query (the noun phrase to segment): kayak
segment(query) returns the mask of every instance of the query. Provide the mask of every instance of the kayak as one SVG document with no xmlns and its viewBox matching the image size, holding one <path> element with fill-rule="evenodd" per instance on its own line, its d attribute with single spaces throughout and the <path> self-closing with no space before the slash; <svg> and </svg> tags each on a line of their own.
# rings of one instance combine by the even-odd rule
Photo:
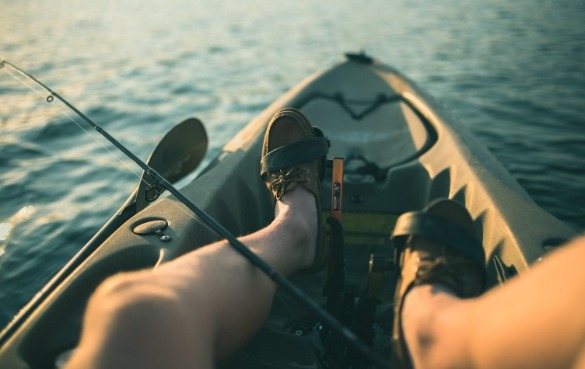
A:
<svg viewBox="0 0 585 369">
<path fill-rule="evenodd" d="M 362 53 L 346 54 L 346 60 L 326 70 L 315 73 L 277 99 L 246 126 L 203 168 L 198 168 L 195 178 L 180 188 L 181 193 L 235 235 L 249 234 L 269 224 L 273 216 L 271 201 L 259 175 L 261 145 L 266 126 L 274 112 L 283 107 L 293 107 L 303 112 L 313 124 L 321 129 L 330 142 L 329 156 L 342 164 L 342 197 L 328 196 L 338 184 L 329 173 L 322 182 L 322 206 L 326 217 L 334 210 L 340 210 L 339 229 L 331 223 L 330 238 L 341 233 L 342 260 L 330 260 L 330 267 L 316 274 L 297 274 L 289 279 L 309 297 L 324 307 L 330 307 L 333 284 L 341 278 L 336 297 L 344 303 L 338 318 L 377 352 L 387 355 L 391 348 L 392 301 L 397 272 L 394 249 L 390 238 L 396 219 L 405 212 L 419 210 L 435 199 L 450 198 L 465 206 L 473 218 L 475 234 L 485 247 L 488 288 L 504 283 L 527 270 L 553 250 L 576 235 L 575 231 L 540 208 L 484 146 L 436 101 L 395 69 Z M 152 268 L 219 238 L 175 196 L 153 196 L 144 201 L 144 191 L 138 190 L 59 274 L 29 303 L 0 335 L 0 368 L 58 368 L 78 342 L 82 315 L 89 296 L 104 279 L 118 272 Z M 368 367 L 368 362 L 351 350 L 299 301 L 284 290 L 279 290 L 265 325 L 251 342 L 232 358 L 221 364 L 221 368 L 289 368 Z M 194 129 L 192 139 L 178 145 L 198 145 L 205 133 Z M 343 277 L 332 276 L 332 264 L 343 271 Z M 156 164 L 170 174 L 169 164 L 163 160 Z"/>
</svg>

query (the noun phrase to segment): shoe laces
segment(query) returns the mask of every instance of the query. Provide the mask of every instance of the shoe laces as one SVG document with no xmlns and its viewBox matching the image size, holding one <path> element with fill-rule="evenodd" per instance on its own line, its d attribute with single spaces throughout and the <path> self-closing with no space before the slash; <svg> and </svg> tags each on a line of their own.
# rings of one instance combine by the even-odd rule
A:
<svg viewBox="0 0 585 369">
<path fill-rule="evenodd" d="M 461 268 L 470 263 L 464 258 L 460 258 L 451 256 L 448 258 L 440 256 L 435 258 L 429 257 L 421 258 L 419 266 L 416 272 L 415 285 L 440 283 L 446 286 L 455 292 L 458 296 L 463 297 L 467 294 L 468 287 L 467 284 L 467 279 L 464 273 L 461 273 Z"/>
<path fill-rule="evenodd" d="M 309 174 L 309 169 L 305 168 L 294 167 L 284 170 L 282 169 L 277 172 L 270 173 L 270 178 L 267 182 L 269 187 L 274 194 L 276 199 L 279 200 L 285 195 L 289 188 L 291 184 L 296 183 L 304 183 L 308 185 L 312 182 L 307 178 Z"/>
</svg>

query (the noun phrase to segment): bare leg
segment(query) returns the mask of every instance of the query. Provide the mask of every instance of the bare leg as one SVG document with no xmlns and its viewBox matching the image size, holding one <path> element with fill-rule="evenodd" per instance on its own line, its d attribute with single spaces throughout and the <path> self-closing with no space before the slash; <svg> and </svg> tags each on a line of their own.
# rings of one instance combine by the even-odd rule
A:
<svg viewBox="0 0 585 369">
<path fill-rule="evenodd" d="M 585 368 L 585 268 L 583 264 L 585 257 L 585 238 L 580 238 L 563 247 L 522 276 L 475 299 L 462 300 L 456 297 L 447 289 L 440 286 L 420 286 L 413 289 L 407 295 L 402 316 L 406 340 L 416 368 Z"/>
<path fill-rule="evenodd" d="M 110 279 L 102 285 L 90 300 L 84 320 L 84 329 L 79 347 L 72 359 L 69 368 L 212 368 L 215 361 L 237 349 L 258 330 L 270 309 L 276 286 L 272 281 L 223 241 L 199 249 L 166 264 L 157 270 L 123 274 Z M 240 239 L 281 274 L 288 275 L 310 265 L 314 259 L 317 230 L 315 198 L 300 185 L 277 202 L 276 218 L 269 227 Z"/>
</svg>

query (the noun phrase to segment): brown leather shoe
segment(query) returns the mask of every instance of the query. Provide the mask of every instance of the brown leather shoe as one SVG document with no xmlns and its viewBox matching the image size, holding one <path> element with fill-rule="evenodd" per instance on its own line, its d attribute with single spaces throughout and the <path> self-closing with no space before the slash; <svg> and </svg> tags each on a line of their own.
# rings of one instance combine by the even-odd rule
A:
<svg viewBox="0 0 585 369">
<path fill-rule="evenodd" d="M 409 290 L 416 286 L 428 284 L 440 284 L 448 288 L 461 298 L 468 298 L 478 296 L 483 292 L 485 281 L 485 253 L 481 243 L 473 236 L 473 223 L 471 217 L 465 208 L 452 200 L 441 199 L 430 204 L 422 211 L 402 214 L 397 221 L 392 238 L 395 246 L 399 253 L 399 263 L 401 270 L 395 293 L 393 335 L 395 360 L 405 368 L 412 368 L 413 364 L 404 337 L 401 321 L 401 316 L 404 299 Z"/>
<path fill-rule="evenodd" d="M 262 147 L 261 176 L 274 197 L 277 201 L 298 185 L 302 186 L 314 195 L 317 207 L 318 225 L 318 235 L 316 255 L 314 262 L 310 267 L 302 271 L 308 273 L 316 272 L 322 269 L 327 259 L 328 253 L 324 235 L 320 196 L 320 180 L 325 170 L 326 157 L 329 147 L 329 142 L 322 134 L 320 130 L 312 126 L 300 111 L 290 108 L 285 108 L 276 112 L 269 123 L 266 131 Z"/>
</svg>

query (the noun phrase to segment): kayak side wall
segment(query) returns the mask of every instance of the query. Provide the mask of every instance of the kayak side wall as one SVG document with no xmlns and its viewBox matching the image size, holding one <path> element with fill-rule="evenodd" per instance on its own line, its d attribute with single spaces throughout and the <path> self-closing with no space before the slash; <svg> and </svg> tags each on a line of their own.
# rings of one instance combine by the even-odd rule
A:
<svg viewBox="0 0 585 369">
<path fill-rule="evenodd" d="M 388 74 L 384 72 L 384 77 L 419 111 L 434 125 L 438 133 L 438 142 L 420 158 L 420 163 L 427 171 L 431 180 L 448 177 L 450 184 L 449 193 L 443 195 L 457 200 L 466 205 L 476 223 L 476 230 L 482 238 L 486 253 L 492 259 L 494 255 L 501 255 L 508 265 L 515 265 L 520 272 L 544 255 L 549 246 L 555 246 L 575 236 L 574 230 L 541 209 L 534 202 L 503 166 L 473 135 L 440 104 L 405 77 L 393 70 Z"/>
</svg>

